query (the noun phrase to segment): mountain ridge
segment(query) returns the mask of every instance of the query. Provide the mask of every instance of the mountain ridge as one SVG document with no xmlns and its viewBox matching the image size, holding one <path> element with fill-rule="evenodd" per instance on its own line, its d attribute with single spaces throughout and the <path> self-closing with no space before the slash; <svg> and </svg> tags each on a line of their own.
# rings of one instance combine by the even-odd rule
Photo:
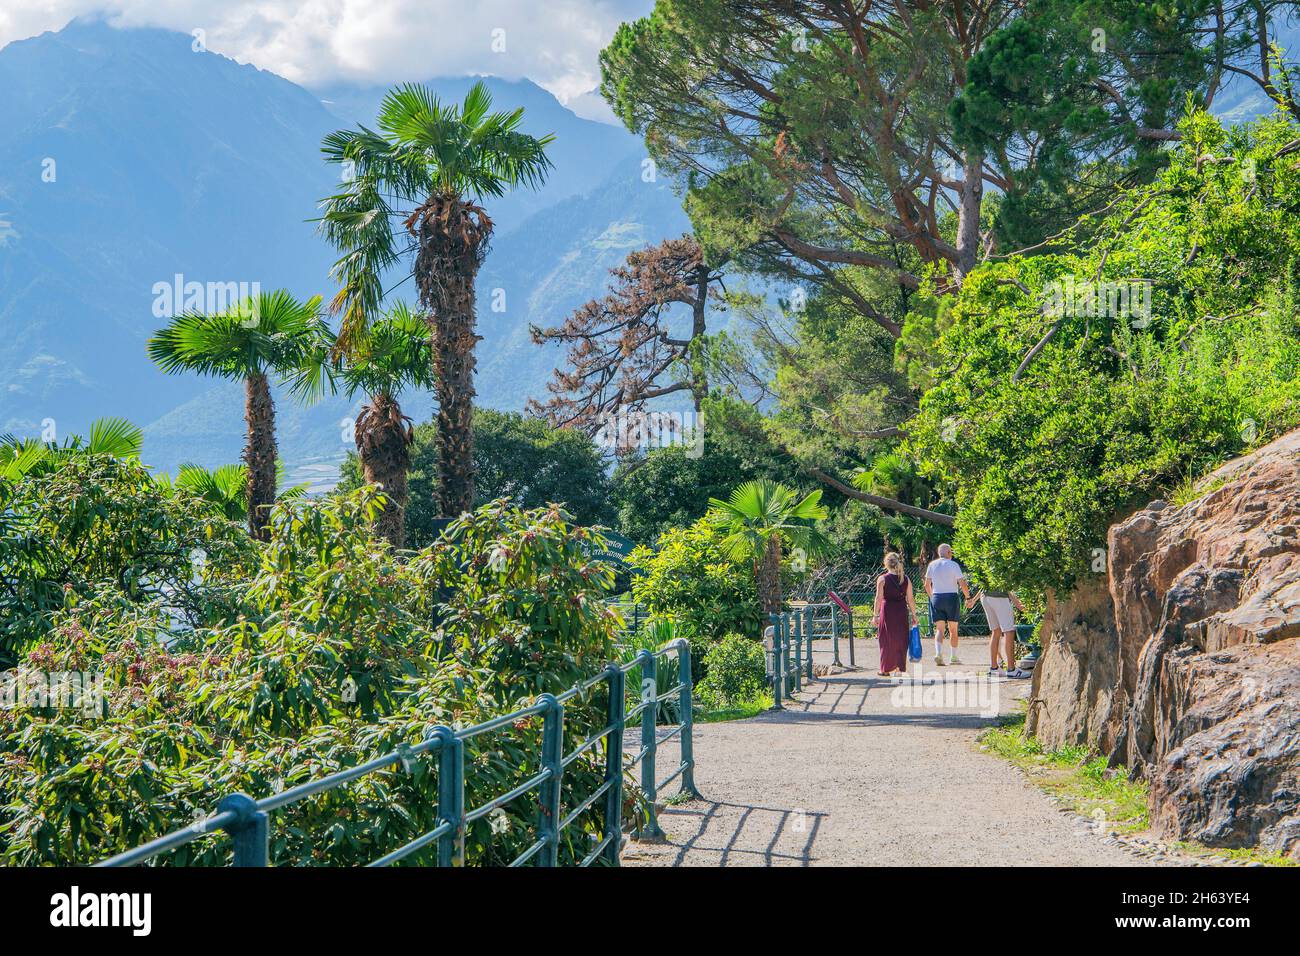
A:
<svg viewBox="0 0 1300 956">
<path fill-rule="evenodd" d="M 333 129 L 373 121 L 383 88 L 357 86 L 313 92 L 273 73 L 217 54 L 194 52 L 188 35 L 153 29 L 120 30 L 99 22 L 75 21 L 63 30 L 13 42 L 0 51 L 0 119 L 12 133 L 0 145 L 0 432 L 39 435 L 52 420 L 59 437 L 84 430 L 95 417 L 119 414 L 146 427 L 145 461 L 169 471 L 185 460 L 213 466 L 238 459 L 243 441 L 239 385 L 160 373 L 146 358 L 144 342 L 166 319 L 156 309 L 157 289 L 182 281 L 256 283 L 264 290 L 285 287 L 300 296 L 331 293 L 328 271 L 336 255 L 316 232 L 317 203 L 337 184 L 337 171 L 321 161 L 320 138 Z M 644 183 L 640 176 L 641 147 L 629 132 L 574 115 L 534 83 L 484 78 L 499 109 L 524 105 L 527 131 L 558 134 L 551 150 L 557 167 L 540 192 L 516 191 L 488 205 L 498 229 L 480 279 L 480 403 L 515 410 L 531 395 L 541 395 L 556 355 L 530 344 L 528 324 L 552 324 L 603 289 L 607 272 L 629 249 L 599 238 L 621 232 L 652 243 L 690 228 L 678 200 L 665 183 Z M 278 403 L 282 448 L 291 465 L 338 459 L 352 446 L 342 438 L 351 403 L 336 398 L 303 410 L 281 395 Z M 458 100 L 476 77 L 428 80 L 440 97 Z M 409 413 L 421 418 L 433 408 L 428 396 L 413 395 Z M 505 312 L 491 312 L 492 292 L 504 290 Z"/>
</svg>

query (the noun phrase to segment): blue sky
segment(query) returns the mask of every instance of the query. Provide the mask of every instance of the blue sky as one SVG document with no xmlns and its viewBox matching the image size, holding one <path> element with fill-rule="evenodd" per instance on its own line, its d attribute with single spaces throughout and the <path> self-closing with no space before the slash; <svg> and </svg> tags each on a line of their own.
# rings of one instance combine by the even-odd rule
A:
<svg viewBox="0 0 1300 956">
<path fill-rule="evenodd" d="M 275 72 L 305 86 L 318 88 L 340 82 L 379 83 L 439 75 L 493 74 L 508 79 L 528 78 L 543 86 L 581 115 L 611 120 L 603 101 L 587 95 L 599 82 L 598 54 L 620 22 L 642 16 L 652 8 L 654 0 L 39 0 L 32 2 L 0 3 L 0 45 L 64 27 L 75 16 L 99 17 L 114 25 L 160 27 L 188 33 L 201 29 L 208 49 Z"/>
</svg>

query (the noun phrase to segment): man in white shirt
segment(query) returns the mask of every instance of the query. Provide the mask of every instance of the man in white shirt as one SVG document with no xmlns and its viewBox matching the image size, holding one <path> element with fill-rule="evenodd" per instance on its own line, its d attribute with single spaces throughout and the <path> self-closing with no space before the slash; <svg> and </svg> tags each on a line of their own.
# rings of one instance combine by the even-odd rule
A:
<svg viewBox="0 0 1300 956">
<path fill-rule="evenodd" d="M 943 651 L 943 637 L 946 631 L 950 636 L 951 651 L 948 664 L 960 664 L 957 654 L 960 599 L 959 592 L 969 601 L 970 597 L 968 582 L 961 567 L 952 557 L 952 548 L 947 544 L 941 544 L 938 550 L 939 557 L 928 565 L 925 574 L 924 585 L 929 597 L 931 623 L 934 629 L 935 661 L 937 666 L 944 666 Z"/>
</svg>

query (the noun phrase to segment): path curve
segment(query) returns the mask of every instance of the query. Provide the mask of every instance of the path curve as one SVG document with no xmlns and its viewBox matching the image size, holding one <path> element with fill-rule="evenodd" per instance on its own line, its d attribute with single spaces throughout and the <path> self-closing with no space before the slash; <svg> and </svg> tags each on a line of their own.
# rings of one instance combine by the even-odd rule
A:
<svg viewBox="0 0 1300 956">
<path fill-rule="evenodd" d="M 1014 766 L 975 747 L 976 734 L 1028 692 L 1028 681 L 985 682 L 987 642 L 969 638 L 961 644 L 962 666 L 923 669 L 922 680 L 940 677 L 943 682 L 895 684 L 875 675 L 876 642 L 855 642 L 858 670 L 819 677 L 782 711 L 770 711 L 748 720 L 697 725 L 695 737 L 696 782 L 705 799 L 667 806 L 659 818 L 668 840 L 661 844 L 629 842 L 623 865 L 737 866 L 742 865 L 906 865 L 910 866 L 1077 865 L 1132 866 L 1142 862 L 1100 836 L 1072 814 L 1064 814 Z M 676 747 L 663 749 L 660 767 L 676 764 Z"/>
</svg>

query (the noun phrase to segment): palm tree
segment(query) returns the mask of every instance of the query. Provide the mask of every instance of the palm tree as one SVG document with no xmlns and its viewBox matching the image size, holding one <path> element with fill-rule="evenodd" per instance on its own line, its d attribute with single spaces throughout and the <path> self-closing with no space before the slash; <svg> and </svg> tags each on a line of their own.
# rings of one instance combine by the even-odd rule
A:
<svg viewBox="0 0 1300 956">
<path fill-rule="evenodd" d="M 122 459 L 139 459 L 142 450 L 143 432 L 139 427 L 122 418 L 107 417 L 93 421 L 86 439 L 76 434 L 69 436 L 62 445 L 33 439 L 21 440 L 11 434 L 0 435 L 0 478 L 14 481 L 31 474 L 43 473 L 55 469 L 61 461 L 72 455 L 105 455 Z"/>
<path fill-rule="evenodd" d="M 916 472 L 914 464 L 895 450 L 877 456 L 869 468 L 856 469 L 850 481 L 859 490 L 938 513 L 946 513 L 951 507 L 942 502 L 936 503 L 933 487 Z M 912 558 L 924 564 L 933 547 L 945 540 L 946 526 L 905 513 L 892 515 L 881 514 L 878 525 L 886 550 L 895 547 L 903 554 L 905 561 Z"/>
<path fill-rule="evenodd" d="M 265 541 L 269 533 L 269 511 L 276 499 L 277 453 L 274 428 L 274 411 L 269 376 L 297 373 L 303 356 L 328 329 L 320 316 L 320 296 L 301 302 L 284 289 L 269 293 L 262 293 L 231 308 L 210 314 L 191 312 L 179 315 L 150 339 L 147 346 L 151 359 L 167 373 L 187 371 L 229 379 L 241 379 L 245 382 L 247 438 L 243 459 L 247 467 L 248 524 L 251 535 Z"/>
<path fill-rule="evenodd" d="M 330 308 L 343 316 L 338 345 L 347 352 L 358 346 L 363 328 L 377 315 L 383 295 L 382 275 L 409 251 L 414 251 L 413 273 L 429 331 L 435 387 L 439 404 L 437 438 L 440 507 L 444 516 L 455 516 L 473 507 L 475 486 L 472 420 L 475 360 L 475 282 L 494 226 L 477 199 L 502 196 L 511 186 L 540 186 L 551 164 L 544 151 L 554 136 L 536 138 L 518 131 L 524 110 L 490 113 L 491 97 L 483 83 L 474 84 L 462 104 L 443 105 L 426 86 L 407 84 L 389 91 L 380 108 L 377 132 L 364 127 L 337 131 L 324 138 L 321 149 L 327 161 L 346 165 L 349 176 L 342 191 L 323 200 L 322 232 L 342 253 L 331 273 L 342 285 Z"/>
<path fill-rule="evenodd" d="M 782 603 L 780 572 L 784 544 L 813 556 L 825 550 L 828 541 L 813 524 L 828 517 L 828 509 L 820 504 L 821 490 L 816 490 L 799 499 L 795 490 L 767 479 L 745 482 L 734 490 L 727 501 L 711 498 L 707 518 L 710 525 L 723 536 L 722 547 L 734 559 L 752 561 L 760 602 L 766 613 L 779 613 Z"/>
<path fill-rule="evenodd" d="M 350 354 L 342 355 L 336 338 L 325 339 L 306 359 L 294 391 L 311 395 L 318 385 L 332 388 L 340 381 L 349 399 L 362 392 L 369 398 L 355 421 L 354 436 L 365 479 L 385 492 L 386 503 L 375 524 L 375 531 L 397 548 L 404 547 L 410 447 L 415 438 L 410 418 L 403 414 L 396 397 L 405 387 L 432 387 L 431 349 L 424 321 L 399 302 L 381 319 L 358 331 Z"/>
<path fill-rule="evenodd" d="M 194 463 L 182 463 L 174 480 L 165 473 L 156 476 L 157 483 L 169 492 L 184 492 L 214 506 L 221 515 L 232 521 L 246 521 L 248 516 L 248 470 L 246 464 L 226 464 L 210 470 Z M 282 500 L 300 498 L 306 493 L 307 485 L 301 484 L 279 489 L 278 498 Z M 277 460 L 277 485 L 283 485 L 283 467 Z"/>
</svg>

